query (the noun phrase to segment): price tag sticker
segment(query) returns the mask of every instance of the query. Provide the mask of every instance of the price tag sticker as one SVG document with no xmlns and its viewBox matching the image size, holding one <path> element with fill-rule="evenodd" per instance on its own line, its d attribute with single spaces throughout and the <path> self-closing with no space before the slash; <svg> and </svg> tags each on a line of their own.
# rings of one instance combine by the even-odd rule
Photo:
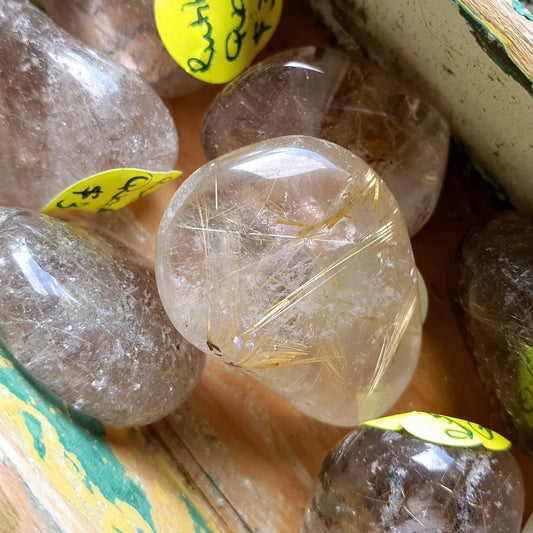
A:
<svg viewBox="0 0 533 533">
<path fill-rule="evenodd" d="M 119 168 L 106 171 L 89 177 L 76 183 L 58 195 L 40 211 L 44 213 L 59 210 L 81 210 L 91 212 L 107 210 L 118 210 L 158 189 L 163 185 L 179 177 L 182 173 L 178 170 L 165 173 L 134 169 Z"/>
<path fill-rule="evenodd" d="M 510 441 L 494 431 L 480 425 L 457 418 L 416 411 L 369 421 L 364 423 L 364 425 L 392 431 L 399 431 L 403 429 L 421 440 L 443 445 L 459 447 L 476 447 L 481 445 L 490 450 L 501 451 L 509 449 L 511 445 Z"/>
<path fill-rule="evenodd" d="M 245 69 L 271 38 L 278 24 L 281 15 L 283 0 L 154 0 L 154 13 L 156 24 L 161 40 L 174 60 L 187 72 L 198 79 L 210 83 L 225 83 L 233 79 Z"/>
</svg>

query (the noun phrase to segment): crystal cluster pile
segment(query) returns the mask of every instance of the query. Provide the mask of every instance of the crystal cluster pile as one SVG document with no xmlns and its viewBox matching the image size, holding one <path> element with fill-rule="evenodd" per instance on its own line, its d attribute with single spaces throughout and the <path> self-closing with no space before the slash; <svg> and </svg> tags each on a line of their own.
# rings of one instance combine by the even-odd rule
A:
<svg viewBox="0 0 533 533">
<path fill-rule="evenodd" d="M 174 167 L 178 151 L 178 137 L 172 118 L 160 98 L 136 74 L 88 48 L 59 28 L 42 12 L 25 0 L 3 0 L 0 4 L 0 161 L 3 167 L 0 182 L 0 205 L 17 206 L 40 209 L 64 189 L 83 178 L 108 169 L 121 167 L 142 168 L 154 171 L 168 171 Z"/>
<path fill-rule="evenodd" d="M 199 381 L 205 358 L 204 354 L 190 345 L 177 333 L 168 319 L 159 299 L 153 271 L 131 250 L 101 235 L 38 213 L 18 208 L 0 208 L 0 340 L 14 356 L 31 374 L 64 400 L 84 412 L 110 424 L 128 426 L 145 424 L 161 418 L 175 409 L 187 398 Z"/>
<path fill-rule="evenodd" d="M 164 46 L 158 34 L 154 18 L 154 0 L 130 0 L 126 2 L 121 0 L 39 0 L 47 14 L 60 26 L 89 46 L 105 54 L 115 61 L 136 72 L 164 98 L 176 97 L 189 93 L 202 86 L 202 83 L 186 73 L 171 57 Z"/>
<path fill-rule="evenodd" d="M 529 452 L 533 452 L 533 219 L 513 212 L 504 212 L 479 229 L 467 236 L 461 248 L 457 270 L 457 317 L 481 379 L 490 398 L 511 433 L 516 444 Z"/>
<path fill-rule="evenodd" d="M 349 426 L 381 414 L 397 400 L 412 376 L 419 355 L 421 328 L 417 275 L 408 234 L 394 197 L 374 171 L 352 152 L 321 139 L 291 136 L 270 140 L 237 150 L 203 166 L 187 179 L 171 201 L 161 223 L 156 248 L 156 274 L 163 303 L 178 331 L 198 348 L 230 364 L 241 367 L 307 414 L 329 423 Z"/>
<path fill-rule="evenodd" d="M 524 500 L 524 487 L 519 467 L 509 451 L 491 451 L 483 447 L 467 448 L 435 444 L 418 439 L 404 431 L 398 432 L 363 426 L 353 432 L 326 458 L 319 477 L 317 490 L 305 515 L 302 533 L 352 533 L 356 532 L 375 533 L 389 532 L 402 533 L 449 533 L 453 532 L 490 533 L 516 533 L 520 532 Z"/>
<path fill-rule="evenodd" d="M 204 119 L 202 136 L 204 148 L 208 157 L 213 158 L 236 148 L 262 140 L 283 135 L 308 135 L 323 138 L 345 147 L 364 159 L 385 181 L 397 199 L 411 236 L 421 228 L 432 214 L 439 196 L 447 160 L 449 141 L 449 126 L 440 113 L 412 89 L 388 72 L 370 62 L 352 62 L 349 57 L 336 50 L 312 47 L 305 47 L 284 52 L 267 59 L 250 68 L 225 88 L 213 102 Z"/>
</svg>

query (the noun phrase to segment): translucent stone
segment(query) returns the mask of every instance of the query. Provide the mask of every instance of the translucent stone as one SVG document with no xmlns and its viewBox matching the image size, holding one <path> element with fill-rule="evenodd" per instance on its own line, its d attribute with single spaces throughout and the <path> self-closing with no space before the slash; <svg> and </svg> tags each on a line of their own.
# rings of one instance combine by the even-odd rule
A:
<svg viewBox="0 0 533 533">
<path fill-rule="evenodd" d="M 120 0 L 39 0 L 47 14 L 60 26 L 89 46 L 105 54 L 115 61 L 136 72 L 164 98 L 169 98 L 184 95 L 199 88 L 204 84 L 185 72 L 170 56 L 159 37 L 154 18 L 154 0 L 130 0 L 126 2 Z"/>
<path fill-rule="evenodd" d="M 135 252 L 101 235 L 29 210 L 0 207 L 0 339 L 19 362 L 36 378 L 65 401 L 82 411 L 112 425 L 141 425 L 157 420 L 175 409 L 188 397 L 199 380 L 205 359 L 205 355 L 190 345 L 177 333 L 168 319 L 159 299 L 153 272 Z"/>
<path fill-rule="evenodd" d="M 482 447 L 468 448 L 439 445 L 420 440 L 404 431 L 398 432 L 362 426 L 349 434 L 324 462 L 313 499 L 305 515 L 302 533 L 351 533 L 355 532 L 380 533 L 385 531 L 399 533 L 441 533 L 458 532 L 481 533 L 516 533 L 520 531 L 524 501 L 524 487 L 520 470 L 510 451 L 491 451 Z"/>
<path fill-rule="evenodd" d="M 329 423 L 349 426 L 382 413 L 395 402 L 411 378 L 418 359 L 421 331 L 417 277 L 408 234 L 392 194 L 370 167 L 352 153 L 329 142 L 309 137 L 288 137 L 269 140 L 235 151 L 203 166 L 186 180 L 169 204 L 161 224 L 156 245 L 156 274 L 162 301 L 175 327 L 195 346 L 225 362 L 240 367 L 307 414 Z"/>
<path fill-rule="evenodd" d="M 341 52 L 331 49 L 304 47 L 284 52 L 265 60 L 250 68 L 225 88 L 212 103 L 204 119 L 202 139 L 207 156 L 212 158 L 242 146 L 273 137 L 296 134 L 320 137 L 345 147 L 364 159 L 385 181 L 397 199 L 411 236 L 423 226 L 432 214 L 439 196 L 447 161 L 449 141 L 449 126 L 439 112 L 393 75 L 372 63 L 363 61 L 353 62 Z"/>
<path fill-rule="evenodd" d="M 504 212 L 467 237 L 462 246 L 457 272 L 457 317 L 483 384 L 502 420 L 506 424 L 514 442 L 529 453 L 533 453 L 533 226 L 533 220 L 511 212 Z"/>
<path fill-rule="evenodd" d="M 59 28 L 43 13 L 25 0 L 3 0 L 0 4 L 0 160 L 2 167 L 0 182 L 0 205 L 18 206 L 39 209 L 43 207 L 64 189 L 83 178 L 111 168 L 124 167 L 142 168 L 155 171 L 169 171 L 175 166 L 178 150 L 178 137 L 173 120 L 160 98 L 137 75 L 85 46 Z"/>
</svg>

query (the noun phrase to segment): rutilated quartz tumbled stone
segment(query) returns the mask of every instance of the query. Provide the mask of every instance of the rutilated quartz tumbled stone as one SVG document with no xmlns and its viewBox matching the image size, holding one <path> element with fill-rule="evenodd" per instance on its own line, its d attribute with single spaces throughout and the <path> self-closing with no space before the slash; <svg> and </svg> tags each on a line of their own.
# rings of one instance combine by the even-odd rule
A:
<svg viewBox="0 0 533 533">
<path fill-rule="evenodd" d="M 522 476 L 518 465 L 509 451 L 492 451 L 481 446 L 470 448 L 447 446 L 418 439 L 405 431 L 392 431 L 362 426 L 347 436 L 325 460 L 318 479 L 318 486 L 304 518 L 302 533 L 352 533 L 356 532 L 375 533 L 389 532 L 402 533 L 516 533 L 520 532 L 524 502 L 524 490 Z"/>
<path fill-rule="evenodd" d="M 126 426 L 147 424 L 161 418 L 175 409 L 188 397 L 199 380 L 205 359 L 204 354 L 189 344 L 177 333 L 168 319 L 159 299 L 153 270 L 144 264 L 143 258 L 118 242 L 81 228 L 32 211 L 16 208 L 0 208 L 0 340 L 12 354 L 31 374 L 62 399 L 82 411 L 108 424 Z"/>
<path fill-rule="evenodd" d="M 212 103 L 204 119 L 202 131 L 202 140 L 207 156 L 211 158 L 251 143 L 282 135 L 308 135 L 320 137 L 345 147 L 364 159 L 385 181 L 397 200 L 411 236 L 425 224 L 433 212 L 439 196 L 447 161 L 450 134 L 447 122 L 433 106 L 395 76 L 373 63 L 361 60 L 355 62 L 338 50 L 308 46 L 283 52 L 265 60 L 248 69 L 224 89 Z"/>
<path fill-rule="evenodd" d="M 115 61 L 136 72 L 164 98 L 182 96 L 199 88 L 204 84 L 185 72 L 168 53 L 159 36 L 154 19 L 154 0 L 78 0 L 39 0 L 47 14 L 60 26 L 89 46 L 105 54 Z"/>
<path fill-rule="evenodd" d="M 460 250 L 456 276 L 456 316 L 482 382 L 500 417 L 507 426 L 516 445 L 533 454 L 533 218 L 511 212 L 503 212 L 490 221 L 467 236 Z"/>
<path fill-rule="evenodd" d="M 156 274 L 162 301 L 173 323 L 187 340 L 220 360 L 242 368 L 305 413 L 328 423 L 349 426 L 384 412 L 394 403 L 411 379 L 419 355 L 421 329 L 416 270 L 407 230 L 392 194 L 371 168 L 348 150 L 317 138 L 292 136 L 265 141 L 227 154 L 203 166 L 187 179 L 171 201 L 161 223 L 156 248 Z"/>
<path fill-rule="evenodd" d="M 158 95 L 134 73 L 82 44 L 55 25 L 45 14 L 25 0 L 3 0 L 0 4 L 0 161 L 2 168 L 0 179 L 0 205 L 6 205 L 41 209 L 63 190 L 80 180 L 105 170 L 122 167 L 147 169 L 153 171 L 169 171 L 175 166 L 178 150 L 178 137 L 172 118 Z"/>
</svg>

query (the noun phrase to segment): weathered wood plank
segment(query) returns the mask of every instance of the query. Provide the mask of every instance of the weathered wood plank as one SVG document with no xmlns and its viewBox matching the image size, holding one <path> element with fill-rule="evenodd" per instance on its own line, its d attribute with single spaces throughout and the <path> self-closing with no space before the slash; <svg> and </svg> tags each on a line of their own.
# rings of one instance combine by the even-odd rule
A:
<svg viewBox="0 0 533 533">
<path fill-rule="evenodd" d="M 146 436 L 150 434 L 138 429 L 107 429 L 95 420 L 75 412 L 27 377 L 4 349 L 0 349 L 0 476 L 1 482 L 0 531 L 72 531 L 126 533 L 180 531 L 189 533 L 222 531 L 220 519 L 189 484 L 186 477 L 175 468 L 165 450 Z"/>
</svg>

